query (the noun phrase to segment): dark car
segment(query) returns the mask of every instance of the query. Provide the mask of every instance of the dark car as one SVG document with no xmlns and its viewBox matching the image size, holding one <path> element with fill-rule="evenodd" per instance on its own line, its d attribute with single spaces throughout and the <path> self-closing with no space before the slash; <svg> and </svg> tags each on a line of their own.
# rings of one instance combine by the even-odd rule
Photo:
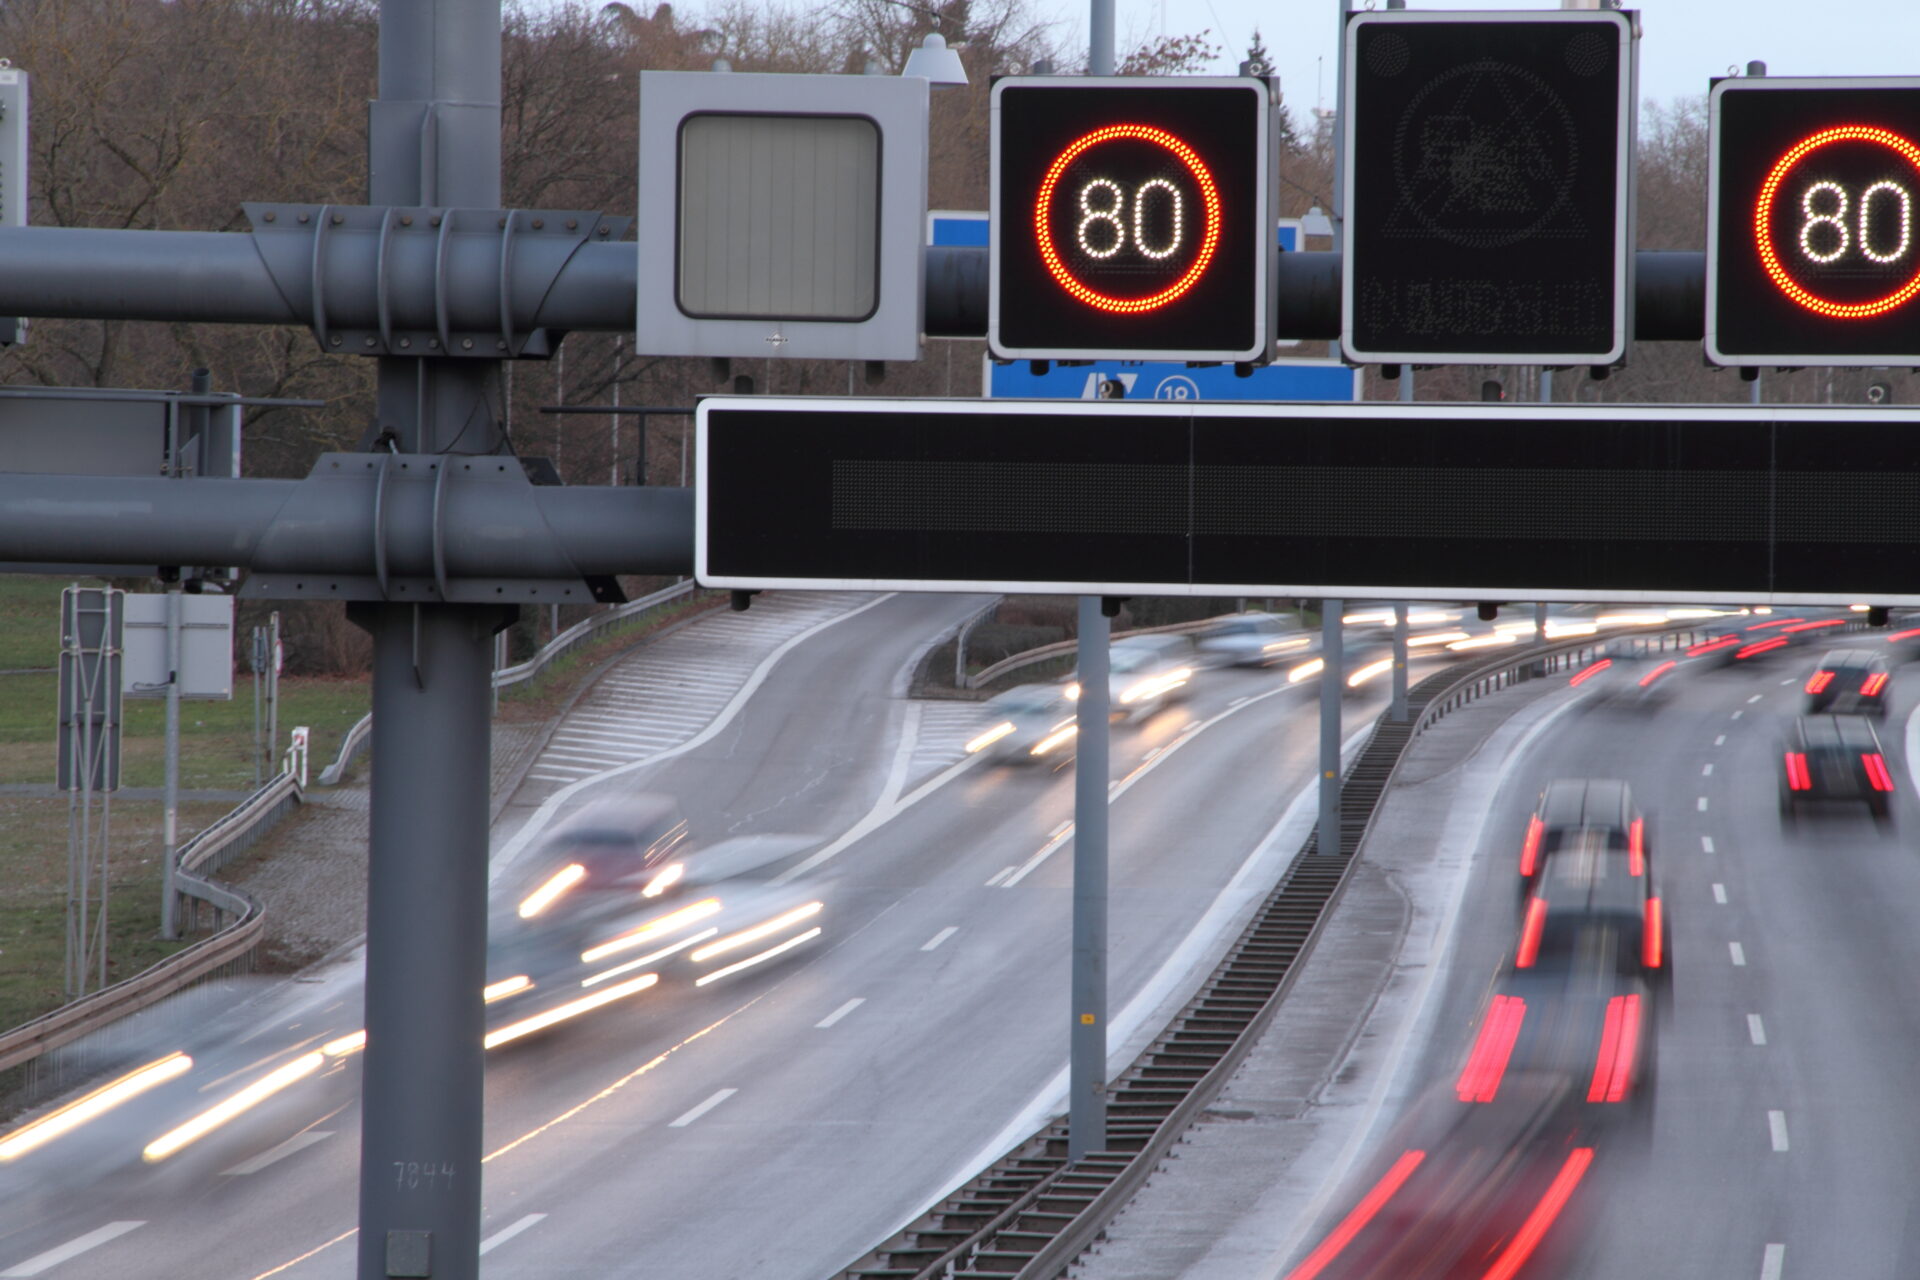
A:
<svg viewBox="0 0 1920 1280">
<path fill-rule="evenodd" d="M 1877 820 L 1889 818 L 1894 787 L 1893 777 L 1871 722 L 1861 716 L 1827 714 L 1797 718 L 1783 756 L 1783 770 L 1779 799 L 1782 818 L 1792 821 L 1810 804 L 1834 802 L 1863 803 Z"/>
<path fill-rule="evenodd" d="M 1628 783 L 1615 779 L 1557 779 L 1548 783 L 1528 824 L 1521 851 L 1520 870 L 1523 892 L 1534 889 L 1546 865 L 1563 848 L 1583 841 L 1586 833 L 1597 833 L 1611 847 L 1616 847 L 1644 872 L 1648 855 L 1645 819 L 1635 805 Z"/>
<path fill-rule="evenodd" d="M 1805 682 L 1806 712 L 1811 715 L 1823 712 L 1863 714 L 1881 718 L 1886 717 L 1890 676 L 1889 665 L 1882 654 L 1867 649 L 1840 649 L 1827 652 Z"/>
</svg>

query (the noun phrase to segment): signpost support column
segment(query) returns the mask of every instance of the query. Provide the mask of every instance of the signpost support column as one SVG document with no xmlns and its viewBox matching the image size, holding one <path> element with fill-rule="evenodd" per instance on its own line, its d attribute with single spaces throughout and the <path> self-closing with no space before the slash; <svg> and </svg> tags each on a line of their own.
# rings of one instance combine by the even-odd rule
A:
<svg viewBox="0 0 1920 1280">
<path fill-rule="evenodd" d="M 168 668 L 165 721 L 165 792 L 163 810 L 163 874 L 162 937 L 172 940 L 178 936 L 175 878 L 177 859 L 180 729 L 182 584 L 176 579 L 166 591 L 166 660 Z"/>
<path fill-rule="evenodd" d="M 1320 677 L 1319 819 L 1317 853 L 1335 855 L 1340 852 L 1341 824 L 1340 803 L 1341 781 L 1341 699 L 1345 677 L 1342 642 L 1342 619 L 1344 601 L 1330 598 L 1322 600 L 1322 656 L 1324 665 Z"/>
<path fill-rule="evenodd" d="M 1407 719 L 1408 665 L 1408 604 L 1400 601 L 1393 606 L 1394 623 L 1393 628 L 1392 681 L 1390 719 L 1395 722 L 1403 722 Z"/>
<path fill-rule="evenodd" d="M 1109 677 L 1109 622 L 1098 596 L 1085 596 L 1079 600 L 1077 652 L 1078 675 L 1073 876 L 1072 1013 L 1070 1060 L 1069 1161 L 1106 1149 L 1105 1065 L 1107 1030 L 1108 800 L 1110 688 Z"/>
</svg>

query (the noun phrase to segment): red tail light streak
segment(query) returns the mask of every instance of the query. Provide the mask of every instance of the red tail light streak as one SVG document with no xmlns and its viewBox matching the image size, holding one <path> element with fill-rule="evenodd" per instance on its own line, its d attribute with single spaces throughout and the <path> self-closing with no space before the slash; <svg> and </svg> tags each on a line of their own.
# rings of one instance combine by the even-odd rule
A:
<svg viewBox="0 0 1920 1280">
<path fill-rule="evenodd" d="M 1889 673 L 1870 673 L 1863 681 L 1860 692 L 1863 696 L 1872 697 L 1880 695 L 1889 681 Z"/>
<path fill-rule="evenodd" d="M 1789 645 L 1789 640 L 1783 636 L 1777 636 L 1745 646 L 1735 652 L 1735 660 L 1743 660 Z"/>
<path fill-rule="evenodd" d="M 1608 1003 L 1602 1037 L 1587 1097 L 1588 1102 L 1622 1102 L 1630 1089 L 1640 1030 L 1640 995 L 1614 996 Z"/>
<path fill-rule="evenodd" d="M 1572 1151 L 1546 1192 L 1496 1262 L 1484 1275 L 1483 1280 L 1513 1280 L 1564 1208 L 1593 1160 L 1594 1148 L 1584 1147 Z"/>
<path fill-rule="evenodd" d="M 1803 691 L 1809 695 L 1818 695 L 1827 689 L 1835 677 L 1835 672 L 1828 670 L 1821 670 L 1816 672 L 1807 680 Z"/>
<path fill-rule="evenodd" d="M 1645 969 L 1658 970 L 1663 965 L 1663 909 L 1661 899 L 1657 897 L 1649 897 L 1646 902 L 1643 915 L 1642 958 Z"/>
<path fill-rule="evenodd" d="M 1629 865 L 1630 875 L 1637 877 L 1645 874 L 1645 855 L 1644 818 L 1635 818 L 1629 826 Z"/>
<path fill-rule="evenodd" d="M 1894 784 L 1883 758 L 1880 753 L 1868 753 L 1861 756 L 1870 783 L 1876 792 L 1891 793 L 1894 789 Z"/>
<path fill-rule="evenodd" d="M 1572 677 L 1569 682 L 1570 687 L 1576 687 L 1613 665 L 1613 660 L 1609 658 L 1604 658 L 1599 661 L 1589 665 Z"/>
<path fill-rule="evenodd" d="M 1472 1050 L 1456 1085 L 1457 1094 L 1462 1102 L 1487 1103 L 1494 1101 L 1524 1019 L 1526 1008 L 1524 999 L 1496 994 L 1491 1002 Z"/>
<path fill-rule="evenodd" d="M 1673 660 L 1667 660 L 1654 668 L 1639 680 L 1640 688 L 1647 688 L 1660 678 L 1674 669 L 1678 664 Z"/>
<path fill-rule="evenodd" d="M 1784 758 L 1788 785 L 1790 790 L 1802 791 L 1811 790 L 1811 780 L 1805 753 L 1795 752 L 1787 752 Z"/>
<path fill-rule="evenodd" d="M 1407 1150 L 1382 1178 L 1314 1251 L 1287 1275 L 1286 1280 L 1311 1280 L 1322 1272 L 1372 1220 L 1400 1189 L 1425 1158 L 1425 1151 Z"/>
<path fill-rule="evenodd" d="M 1544 823 L 1537 815 L 1530 818 L 1520 860 L 1520 874 L 1524 877 L 1530 877 L 1535 873 L 1539 851 L 1544 831 Z"/>
<path fill-rule="evenodd" d="M 1547 905 L 1543 898 L 1536 896 L 1529 901 L 1515 959 L 1515 968 L 1529 968 L 1536 962 L 1543 932 Z"/>
</svg>

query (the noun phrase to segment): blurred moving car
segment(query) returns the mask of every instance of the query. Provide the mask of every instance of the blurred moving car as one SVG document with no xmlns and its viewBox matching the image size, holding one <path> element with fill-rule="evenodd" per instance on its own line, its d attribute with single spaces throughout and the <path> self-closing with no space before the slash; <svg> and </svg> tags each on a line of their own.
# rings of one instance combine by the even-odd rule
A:
<svg viewBox="0 0 1920 1280">
<path fill-rule="evenodd" d="M 1266 666 L 1306 652 L 1315 644 L 1314 637 L 1276 615 L 1256 612 L 1222 616 L 1194 635 L 1194 646 L 1203 662 L 1209 665 Z"/>
<path fill-rule="evenodd" d="M 1859 716 L 1826 714 L 1796 718 L 1783 757 L 1783 773 L 1778 797 L 1783 820 L 1794 821 L 1808 804 L 1834 802 L 1864 803 L 1877 820 L 1890 818 L 1894 781 L 1870 720 Z"/>
<path fill-rule="evenodd" d="M 1671 678 L 1679 665 L 1678 658 L 1666 651 L 1649 649 L 1637 639 L 1622 638 L 1604 644 L 1594 659 L 1569 678 L 1572 686 L 1590 685 L 1599 698 L 1611 705 L 1626 707 L 1650 706 L 1663 700 L 1673 687 Z"/>
<path fill-rule="evenodd" d="M 1806 714 L 1826 712 L 1870 715 L 1883 720 L 1887 713 L 1890 672 L 1888 663 L 1882 654 L 1866 649 L 1837 649 L 1825 654 L 1804 684 Z"/>
<path fill-rule="evenodd" d="M 983 705 L 988 727 L 964 745 L 968 754 L 979 754 L 993 762 L 1019 764 L 1071 758 L 1077 729 L 1074 701 L 1068 697 L 1065 685 L 1036 683 L 1017 686 L 997 695 Z"/>
<path fill-rule="evenodd" d="M 1585 835 L 1596 832 L 1607 848 L 1617 849 L 1637 874 L 1646 871 L 1649 857 L 1645 818 L 1635 805 L 1629 784 L 1619 779 L 1554 779 L 1547 784 L 1528 823 L 1519 862 L 1522 890 L 1533 891 L 1547 863 L 1565 847 L 1576 845 L 1586 849 Z"/>
<path fill-rule="evenodd" d="M 1188 697 L 1198 658 L 1191 639 L 1180 634 L 1135 635 L 1112 642 L 1109 652 L 1110 715 L 1131 720 L 1143 719 L 1165 706 Z M 1077 699 L 1079 688 L 1077 676 L 1068 687 L 1068 697 Z"/>
<path fill-rule="evenodd" d="M 513 898 L 519 920 L 579 920 L 628 909 L 634 897 L 646 895 L 651 883 L 685 841 L 687 828 L 674 803 L 666 798 L 645 796 L 593 803 L 565 821 L 534 857 L 519 878 L 520 890 Z"/>
</svg>

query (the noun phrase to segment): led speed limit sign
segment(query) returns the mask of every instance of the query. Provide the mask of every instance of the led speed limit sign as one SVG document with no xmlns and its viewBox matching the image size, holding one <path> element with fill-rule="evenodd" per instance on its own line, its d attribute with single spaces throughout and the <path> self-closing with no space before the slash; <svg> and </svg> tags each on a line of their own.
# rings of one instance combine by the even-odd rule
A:
<svg viewBox="0 0 1920 1280">
<path fill-rule="evenodd" d="M 1920 365 L 1920 98 L 1920 79 L 1761 79 L 1719 81 L 1710 93 L 1711 173 L 1709 203 L 1706 347 L 1709 358 L 1720 364 Z"/>
<path fill-rule="evenodd" d="M 1262 79 L 1061 78 L 1003 78 L 993 90 L 989 344 L 1000 359 L 1076 359 L 1122 354 L 1156 358 L 1248 362 L 1269 355 L 1268 286 L 1276 240 L 1267 186 L 1273 103 Z"/>
</svg>

